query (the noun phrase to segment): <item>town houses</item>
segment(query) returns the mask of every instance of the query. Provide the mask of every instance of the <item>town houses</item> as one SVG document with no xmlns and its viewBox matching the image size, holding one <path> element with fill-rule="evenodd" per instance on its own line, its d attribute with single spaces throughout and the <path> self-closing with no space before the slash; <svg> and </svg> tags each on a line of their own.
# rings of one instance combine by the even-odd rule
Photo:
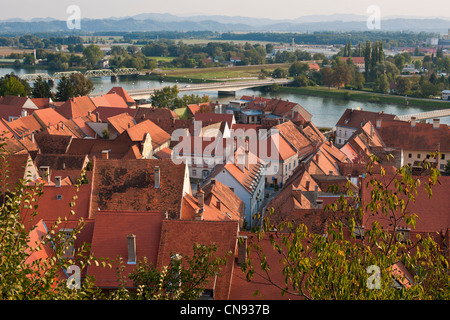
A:
<svg viewBox="0 0 450 320">
<path fill-rule="evenodd" d="M 450 128 L 436 120 L 429 124 L 412 119 L 403 122 L 394 115 L 371 111 L 347 109 L 331 132 L 317 127 L 311 114 L 300 104 L 277 97 L 271 98 L 245 96 L 227 103 L 205 103 L 187 106 L 181 115 L 173 110 L 137 103 L 122 87 L 114 87 L 108 93 L 95 97 L 75 97 L 63 102 L 8 96 L 0 99 L 0 128 L 3 132 L 5 161 L 9 164 L 8 184 L 2 184 L 2 195 L 7 194 L 19 180 L 28 185 L 42 185 L 42 194 L 37 202 L 37 215 L 30 217 L 24 227 L 46 234 L 46 227 L 61 218 L 67 218 L 67 223 L 57 232 L 69 232 L 75 228 L 77 220 L 82 219 L 86 223 L 67 255 L 83 243 L 89 244 L 92 255 L 113 260 L 119 256 L 125 260 L 124 272 L 126 276 L 135 270 L 137 263 L 144 258 L 159 269 L 169 263 L 173 252 L 190 255 L 194 243 L 217 244 L 218 256 L 231 252 L 221 273 L 208 281 L 201 299 L 258 299 L 253 294 L 256 289 L 266 299 L 286 299 L 281 290 L 258 277 L 253 281 L 247 281 L 241 267 L 247 256 L 246 247 L 252 243 L 251 230 L 268 217 L 274 224 L 288 220 L 297 225 L 304 224 L 313 233 L 325 235 L 329 211 L 325 208 L 341 197 L 348 197 L 347 189 L 363 198 L 370 196 L 366 166 L 374 154 L 380 158 L 373 168 L 373 174 L 394 175 L 397 169 L 405 165 L 410 166 L 414 174 L 419 174 L 423 160 L 429 159 L 443 174 L 432 201 L 419 196 L 413 207 L 426 213 L 415 231 L 405 229 L 406 235 L 433 233 L 437 243 L 447 248 L 450 229 L 448 216 L 449 198 L 444 195 L 450 181 L 444 170 L 450 157 Z M 111 270 L 92 265 L 83 276 L 93 276 L 97 287 L 105 291 L 119 288 L 115 261 Z M 282 265 L 274 266 L 270 273 L 275 278 L 282 278 Z M 268 250 L 266 259 L 273 262 L 279 259 L 277 252 Z M 125 288 L 135 289 L 133 282 L 126 277 Z M 340 192 L 332 192 L 331 186 L 341 186 Z M 439 158 L 431 159 L 431 153 L 440 152 Z M 262 245 L 270 247 L 268 240 Z M 62 280 L 68 274 L 61 273 Z"/>
</svg>

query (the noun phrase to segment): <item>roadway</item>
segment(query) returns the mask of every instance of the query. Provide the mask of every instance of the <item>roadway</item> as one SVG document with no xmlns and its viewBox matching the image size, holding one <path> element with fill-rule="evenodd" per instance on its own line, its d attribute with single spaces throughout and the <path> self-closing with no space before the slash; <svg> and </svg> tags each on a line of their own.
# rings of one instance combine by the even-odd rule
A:
<svg viewBox="0 0 450 320">
<path fill-rule="evenodd" d="M 196 84 L 182 84 L 178 85 L 179 92 L 214 91 L 234 92 L 240 90 L 257 87 L 265 86 L 269 86 L 273 84 L 284 85 L 291 83 L 294 80 L 284 79 L 265 79 L 261 80 L 232 81 L 208 83 Z M 159 90 L 163 88 L 127 90 L 128 94 L 135 100 L 142 100 L 149 99 L 155 90 Z"/>
</svg>

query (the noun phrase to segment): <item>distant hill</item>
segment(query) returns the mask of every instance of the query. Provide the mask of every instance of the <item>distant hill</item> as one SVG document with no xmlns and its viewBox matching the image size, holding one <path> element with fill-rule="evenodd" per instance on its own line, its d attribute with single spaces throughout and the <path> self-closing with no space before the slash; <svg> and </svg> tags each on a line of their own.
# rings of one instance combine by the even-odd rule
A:
<svg viewBox="0 0 450 320">
<path fill-rule="evenodd" d="M 358 15 L 346 14 L 305 16 L 289 20 L 278 20 L 238 16 L 223 16 L 219 15 L 209 16 L 204 15 L 180 16 L 171 14 L 151 13 L 144 13 L 131 17 L 113 17 L 105 19 L 82 19 L 80 32 L 112 32 L 117 31 L 124 32 L 169 31 L 202 31 L 227 32 L 304 32 L 327 31 L 340 31 L 344 32 L 357 31 L 368 31 L 366 21 L 368 17 Z M 381 31 L 402 31 L 446 33 L 450 26 L 450 18 L 433 18 L 401 17 L 394 17 L 381 20 Z M 50 18 L 36 18 L 28 21 L 19 18 L 0 21 L 0 33 L 13 33 L 68 32 L 66 21 L 57 20 Z"/>
</svg>

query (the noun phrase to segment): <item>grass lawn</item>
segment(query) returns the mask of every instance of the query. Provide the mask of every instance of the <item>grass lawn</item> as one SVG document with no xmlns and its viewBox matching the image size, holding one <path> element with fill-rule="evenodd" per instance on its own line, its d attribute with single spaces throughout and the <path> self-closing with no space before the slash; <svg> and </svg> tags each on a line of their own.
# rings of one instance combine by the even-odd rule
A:
<svg viewBox="0 0 450 320">
<path fill-rule="evenodd" d="M 267 65 L 247 66 L 217 67 L 207 68 L 189 68 L 169 69 L 165 69 L 161 72 L 168 77 L 172 77 L 202 80 L 205 79 L 211 80 L 228 79 L 236 79 L 254 77 L 258 77 L 262 68 L 269 72 L 274 70 L 279 67 L 287 69 L 289 68 L 290 64 L 265 64 Z"/>
</svg>

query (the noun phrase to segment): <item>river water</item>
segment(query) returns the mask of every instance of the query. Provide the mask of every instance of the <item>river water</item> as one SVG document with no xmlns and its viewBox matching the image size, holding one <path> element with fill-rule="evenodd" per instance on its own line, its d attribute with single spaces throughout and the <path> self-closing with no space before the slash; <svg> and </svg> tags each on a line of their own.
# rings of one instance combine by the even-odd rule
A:
<svg viewBox="0 0 450 320">
<path fill-rule="evenodd" d="M 252 89 L 241 90 L 236 92 L 236 97 L 219 97 L 217 92 L 189 92 L 188 94 L 192 93 L 202 95 L 204 94 L 209 95 L 211 100 L 226 103 L 231 100 L 237 99 L 244 95 L 270 97 L 276 97 L 298 103 L 304 107 L 308 112 L 312 114 L 312 120 L 315 125 L 319 127 L 333 127 L 347 108 L 360 108 L 365 110 L 379 112 L 383 111 L 386 113 L 401 115 L 436 110 L 440 108 L 422 107 L 409 107 L 400 105 L 352 101 L 322 97 L 316 97 L 291 93 L 268 93 Z M 160 88 L 166 86 L 172 86 L 176 84 L 175 82 L 166 82 L 142 80 L 123 79 L 119 77 L 118 82 L 112 82 L 109 77 L 92 78 L 95 87 L 94 93 L 106 93 L 114 86 L 120 86 L 127 90 L 153 88 Z M 45 70 L 0 68 L 0 76 L 13 72 L 17 75 L 31 73 L 49 73 Z M 444 117 L 439 120 L 443 123 L 450 125 L 450 117 Z"/>
</svg>

